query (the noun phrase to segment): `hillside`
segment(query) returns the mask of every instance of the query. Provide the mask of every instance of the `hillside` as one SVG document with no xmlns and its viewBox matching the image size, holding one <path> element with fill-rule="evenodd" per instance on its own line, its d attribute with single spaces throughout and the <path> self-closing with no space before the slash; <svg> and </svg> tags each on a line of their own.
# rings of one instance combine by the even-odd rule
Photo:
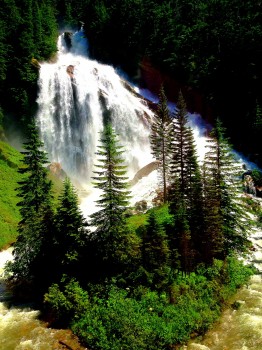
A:
<svg viewBox="0 0 262 350">
<path fill-rule="evenodd" d="M 18 186 L 18 182 L 22 179 L 22 175 L 18 173 L 18 169 L 21 164 L 21 153 L 4 141 L 0 141 L 0 189 L 1 187 L 0 196 L 0 250 L 15 241 L 17 234 L 16 228 L 20 218 L 19 209 L 16 203 L 20 200 L 16 196 L 16 189 Z M 50 172 L 49 177 L 53 184 L 53 190 L 55 201 L 62 189 L 62 181 L 54 174 Z"/>
<path fill-rule="evenodd" d="M 7 245 L 11 243 L 15 240 L 16 236 L 16 227 L 20 217 L 18 207 L 16 206 L 18 199 L 15 195 L 15 190 L 17 186 L 17 182 L 21 179 L 21 175 L 18 173 L 18 169 L 21 159 L 21 154 L 15 149 L 6 143 L 0 140 L 0 185 L 1 189 L 0 194 L 0 250 Z"/>
</svg>

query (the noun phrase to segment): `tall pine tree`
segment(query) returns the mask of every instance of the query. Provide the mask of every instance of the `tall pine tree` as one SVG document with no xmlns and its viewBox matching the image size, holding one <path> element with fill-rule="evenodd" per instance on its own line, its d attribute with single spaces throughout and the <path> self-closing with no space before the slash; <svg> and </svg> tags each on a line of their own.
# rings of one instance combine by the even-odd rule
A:
<svg viewBox="0 0 262 350">
<path fill-rule="evenodd" d="M 216 124 L 210 135 L 208 142 L 204 165 L 204 197 L 205 217 L 203 235 L 205 237 L 203 247 L 206 245 L 209 251 L 208 258 L 209 262 L 214 257 L 224 258 L 233 251 L 240 253 L 245 252 L 249 244 L 247 236 L 247 219 L 240 202 L 241 187 L 241 176 L 242 170 L 234 158 L 228 141 L 225 136 L 225 131 L 220 121 L 221 120 L 217 120 Z"/>
<path fill-rule="evenodd" d="M 173 114 L 173 121 L 174 135 L 172 153 L 171 169 L 172 183 L 170 191 L 170 212 L 174 215 L 175 223 L 173 236 L 169 238 L 174 250 L 177 248 L 180 255 L 181 267 L 183 271 L 190 271 L 193 265 L 194 257 L 196 253 L 194 243 L 196 241 L 201 229 L 201 199 L 202 195 L 201 190 L 201 178 L 193 136 L 191 128 L 187 124 L 188 122 L 186 104 L 181 91 L 180 92 L 176 108 Z"/>
<path fill-rule="evenodd" d="M 159 163 L 159 167 L 158 170 L 160 174 L 160 178 L 163 189 L 163 201 L 166 202 L 167 200 L 167 189 L 170 178 L 170 171 L 171 149 L 172 135 L 173 133 L 172 122 L 168 108 L 167 104 L 167 100 L 165 94 L 163 86 L 161 86 L 159 97 L 159 101 L 155 115 L 155 119 L 152 124 L 151 129 L 150 141 L 152 150 L 152 154 Z"/>
<path fill-rule="evenodd" d="M 49 229 L 52 225 L 52 216 L 53 214 L 51 201 L 52 199 L 51 186 L 51 182 L 48 178 L 47 170 L 45 166 L 47 162 L 47 154 L 42 150 L 43 144 L 39 138 L 38 132 L 34 124 L 28 126 L 28 140 L 24 145 L 25 151 L 21 152 L 23 156 L 23 165 L 18 171 L 24 175 L 24 179 L 18 183 L 18 196 L 22 200 L 17 204 L 20 208 L 21 219 L 18 225 L 18 235 L 17 240 L 14 244 L 14 249 L 13 251 L 14 259 L 9 267 L 12 273 L 12 278 L 16 280 L 21 280 L 34 281 L 39 273 L 38 268 L 45 263 L 41 258 L 42 257 L 45 243 L 51 233 Z"/>
<path fill-rule="evenodd" d="M 78 205 L 78 195 L 69 178 L 64 179 L 64 185 L 62 193 L 59 197 L 59 201 L 56 213 L 54 219 L 54 230 L 53 245 L 51 248 L 53 251 L 53 273 L 55 272 L 55 278 L 58 278 L 65 274 L 71 277 L 82 277 L 81 264 L 85 264 L 85 260 L 84 255 L 87 249 L 88 239 L 89 232 L 87 228 L 88 225 Z"/>
<path fill-rule="evenodd" d="M 104 129 L 97 152 L 99 164 L 95 166 L 99 169 L 94 172 L 94 186 L 101 190 L 101 194 L 96 203 L 100 209 L 91 215 L 90 225 L 96 227 L 92 235 L 93 241 L 95 242 L 96 260 L 96 264 L 101 274 L 106 274 L 111 275 L 119 271 L 123 258 L 128 248 L 126 245 L 127 240 L 126 236 L 128 232 L 126 225 L 125 215 L 124 214 L 128 206 L 129 192 L 127 188 L 126 166 L 122 164 L 124 161 L 122 157 L 123 152 L 122 147 L 118 145 L 117 136 L 112 128 L 111 124 L 107 124 Z"/>
<path fill-rule="evenodd" d="M 150 212 L 150 213 L 144 234 L 143 235 L 142 255 L 143 267 L 147 271 L 148 281 L 150 286 L 155 289 L 163 289 L 164 285 L 168 282 L 169 266 L 170 250 L 169 252 L 168 239 L 166 233 L 164 229 L 157 220 L 157 216 L 154 210 Z"/>
</svg>

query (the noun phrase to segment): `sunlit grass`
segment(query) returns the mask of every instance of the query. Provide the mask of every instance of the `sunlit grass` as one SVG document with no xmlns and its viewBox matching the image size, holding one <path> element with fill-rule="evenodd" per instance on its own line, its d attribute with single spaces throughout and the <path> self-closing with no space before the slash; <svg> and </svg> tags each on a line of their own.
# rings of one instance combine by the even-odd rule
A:
<svg viewBox="0 0 262 350">
<path fill-rule="evenodd" d="M 17 182 L 21 180 L 21 176 L 18 172 L 18 168 L 21 163 L 21 154 L 16 150 L 4 142 L 0 141 L 0 189 L 1 187 L 0 196 L 0 249 L 2 249 L 10 243 L 14 242 L 17 235 L 17 224 L 20 218 L 19 210 L 17 206 L 18 199 L 16 195 Z"/>
<path fill-rule="evenodd" d="M 22 180 L 22 175 L 17 171 L 22 164 L 22 156 L 20 152 L 3 141 L 0 141 L 0 212 L 0 250 L 1 250 L 14 242 L 17 236 L 17 225 L 20 219 L 19 207 L 17 205 L 20 199 L 16 195 L 17 192 L 18 182 Z M 57 178 L 52 174 L 48 175 L 53 183 L 53 191 L 55 199 L 57 198 L 62 188 L 62 181 Z"/>
</svg>

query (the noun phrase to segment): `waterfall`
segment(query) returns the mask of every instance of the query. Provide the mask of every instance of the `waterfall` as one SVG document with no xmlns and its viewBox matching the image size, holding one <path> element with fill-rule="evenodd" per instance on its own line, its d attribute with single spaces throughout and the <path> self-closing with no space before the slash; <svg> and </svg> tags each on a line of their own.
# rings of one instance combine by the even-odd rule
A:
<svg viewBox="0 0 262 350">
<path fill-rule="evenodd" d="M 38 109 L 36 120 L 50 162 L 59 164 L 65 172 L 73 181 L 82 185 L 88 192 L 88 198 L 83 199 L 81 207 L 85 215 L 90 214 L 95 208 L 94 202 L 97 198 L 97 191 L 90 185 L 96 159 L 96 152 L 102 130 L 105 123 L 110 121 L 119 137 L 119 144 L 123 146 L 125 161 L 128 171 L 128 178 L 132 179 L 136 172 L 154 160 L 151 154 L 149 138 L 150 130 L 150 123 L 153 117 L 153 113 L 147 105 L 146 100 L 142 95 L 152 100 L 156 103 L 159 99 L 144 89 L 138 92 L 123 79 L 112 66 L 102 64 L 87 57 L 88 43 L 82 30 L 78 32 L 61 34 L 58 39 L 58 49 L 56 62 L 41 63 L 39 80 Z M 156 170 L 149 176 L 141 180 L 132 190 L 131 204 L 143 199 L 151 201 L 154 196 L 154 190 L 158 187 Z M 200 160 L 204 158 L 205 150 L 206 130 L 211 129 L 198 114 L 189 114 L 189 125 L 193 130 Z M 170 104 L 170 111 L 174 110 L 175 106 Z"/>
<path fill-rule="evenodd" d="M 149 142 L 150 122 L 153 117 L 153 113 L 146 104 L 146 98 L 158 103 L 158 98 L 145 90 L 138 90 L 130 86 L 117 72 L 113 67 L 102 64 L 87 57 L 88 43 L 82 30 L 73 34 L 67 32 L 60 35 L 58 39 L 58 48 L 57 59 L 55 63 L 42 63 L 40 69 L 38 102 L 37 124 L 50 162 L 59 163 L 62 168 L 73 181 L 75 180 L 87 189 L 89 196 L 82 200 L 81 208 L 86 216 L 95 210 L 95 202 L 97 198 L 97 190 L 89 186 L 96 161 L 96 150 L 99 143 L 100 133 L 103 129 L 103 125 L 110 120 L 119 137 L 119 144 L 123 146 L 125 161 L 128 171 L 128 176 L 131 180 L 138 170 L 153 161 Z M 156 170 L 149 176 L 142 179 L 132 189 L 131 205 L 140 200 L 145 199 L 151 201 L 155 195 L 154 191 L 158 186 Z M 200 157 L 203 158 L 204 142 L 203 131 L 207 126 L 202 127 L 199 121 L 201 117 L 197 115 L 190 115 L 190 124 L 193 128 L 197 141 Z"/>
<path fill-rule="evenodd" d="M 147 106 L 143 98 L 138 98 L 134 90 L 119 76 L 114 68 L 100 63 L 87 57 L 87 41 L 82 31 L 70 35 L 71 42 L 68 46 L 68 34 L 59 35 L 57 61 L 53 63 L 42 63 L 40 70 L 37 120 L 44 146 L 51 162 L 58 162 L 69 176 L 76 179 L 82 184 L 89 183 L 92 175 L 93 167 L 96 162 L 96 157 L 95 153 L 103 126 L 109 119 L 119 137 L 119 144 L 124 147 L 125 162 L 128 168 L 128 174 L 130 178 L 142 167 L 152 161 L 149 141 L 150 123 L 153 113 Z"/>
</svg>

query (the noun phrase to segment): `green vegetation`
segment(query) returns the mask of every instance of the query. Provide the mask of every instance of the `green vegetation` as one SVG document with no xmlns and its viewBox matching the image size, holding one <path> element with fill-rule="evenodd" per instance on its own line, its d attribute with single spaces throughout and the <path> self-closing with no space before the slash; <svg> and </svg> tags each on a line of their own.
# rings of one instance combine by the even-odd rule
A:
<svg viewBox="0 0 262 350">
<path fill-rule="evenodd" d="M 22 175 L 22 179 L 18 182 L 17 195 L 21 200 L 17 204 L 20 208 L 21 219 L 18 224 L 18 236 L 13 249 L 14 260 L 9 264 L 9 268 L 12 273 L 11 279 L 15 281 L 18 279 L 29 283 L 36 279 L 43 267 L 46 256 L 46 244 L 50 242 L 52 214 L 51 202 L 52 198 L 51 187 L 51 182 L 48 178 L 48 174 L 47 170 L 44 166 L 47 162 L 47 156 L 41 149 L 43 145 L 39 138 L 38 133 L 34 125 L 30 125 L 28 132 L 28 141 L 24 143 L 25 151 L 21 152 L 23 156 L 23 166 L 19 167 L 18 172 Z"/>
<path fill-rule="evenodd" d="M 259 187 L 262 187 L 262 171 L 258 170 L 259 169 L 256 169 L 252 170 L 252 178 L 254 182 L 255 185 Z"/>
<path fill-rule="evenodd" d="M 172 154 L 172 138 L 173 134 L 172 121 L 168 108 L 167 101 L 164 90 L 163 85 L 160 90 L 159 99 L 155 116 L 155 120 L 153 122 L 151 126 L 151 134 L 150 140 L 152 151 L 154 158 L 158 161 L 159 165 L 158 169 L 163 189 L 163 199 L 165 203 L 167 200 L 167 188 L 170 178 L 169 170 L 170 168 L 170 154 Z"/>
<path fill-rule="evenodd" d="M 49 58 L 56 53 L 57 24 L 55 16 L 56 12 L 53 1 L 49 0 L 22 0 L 18 2 L 11 0 L 3 0 L 1 3 L 0 24 L 1 22 L 0 37 L 0 82 L 1 106 L 5 112 L 11 113 L 17 123 L 25 129 L 33 114 L 36 107 L 35 103 L 37 90 L 38 67 L 34 62 Z M 13 117 L 5 115 L 3 122 L 5 128 L 9 129 L 10 125 L 13 121 Z"/>
<path fill-rule="evenodd" d="M 167 292 L 158 293 L 142 286 L 136 288 L 131 285 L 125 289 L 121 289 L 113 285 L 109 287 L 106 297 L 92 297 L 81 288 L 75 281 L 71 281 L 61 289 L 57 285 L 53 286 L 45 297 L 45 301 L 51 305 L 61 319 L 69 318 L 72 329 L 89 348 L 106 350 L 135 349 L 139 350 L 146 349 L 172 349 L 174 344 L 181 344 L 190 338 L 191 333 L 203 334 L 219 316 L 221 309 L 221 301 L 225 301 L 235 293 L 237 288 L 247 281 L 253 271 L 234 258 L 229 258 L 225 263 L 217 260 L 211 268 L 200 268 L 197 272 L 187 276 L 179 274 Z"/>
<path fill-rule="evenodd" d="M 191 129 L 186 126 L 187 116 L 186 108 L 182 95 L 171 126 L 176 133 L 171 142 L 169 171 L 171 176 L 168 194 L 169 202 L 158 208 L 151 209 L 137 219 L 126 217 L 129 197 L 122 157 L 123 151 L 110 124 L 104 127 L 97 153 L 99 157 L 93 184 L 102 191 L 97 203 L 101 209 L 91 215 L 90 225 L 95 228 L 91 233 L 86 230 L 87 224 L 78 209 L 77 196 L 68 178 L 64 182 L 64 188 L 57 205 L 48 208 L 48 216 L 42 216 L 40 207 L 36 210 L 37 198 L 31 194 L 48 195 L 48 191 L 42 192 L 40 187 L 35 191 L 24 191 L 27 181 L 21 182 L 21 213 L 25 220 L 20 222 L 19 236 L 15 245 L 15 260 L 8 269 L 20 284 L 26 275 L 32 282 L 40 297 L 44 295 L 45 307 L 53 309 L 57 323 L 64 326 L 69 325 L 88 347 L 99 349 L 147 349 L 165 349 L 186 342 L 192 333 L 203 334 L 219 316 L 222 306 L 242 284 L 246 283 L 253 270 L 245 266 L 235 258 L 235 253 L 246 253 L 250 245 L 246 233 L 246 227 L 241 224 L 242 214 L 237 198 L 236 175 L 230 155 L 230 148 L 224 136 L 224 131 L 219 121 L 211 133 L 202 173 L 197 163 Z M 41 146 L 33 128 L 29 142 L 25 144 L 27 150 L 23 172 L 28 172 L 30 163 L 27 159 L 38 159 L 38 173 L 45 189 L 47 175 L 42 175 L 44 158 L 37 148 Z M 33 238 L 34 242 L 25 266 L 23 257 L 26 246 Z M 51 272 L 46 276 L 40 267 L 45 264 Z M 33 209 L 36 220 L 32 221 L 28 215 Z M 37 275 L 41 271 L 41 287 L 39 291 L 39 279 Z M 49 197 L 40 201 L 49 204 Z M 27 198 L 31 200 L 29 209 Z M 93 267 L 85 270 L 84 266 Z"/>
<path fill-rule="evenodd" d="M 90 219 L 91 233 L 79 209 L 76 191 L 68 178 L 64 181 L 57 199 L 53 199 L 52 184 L 45 167 L 47 160 L 35 126 L 29 126 L 35 111 L 39 62 L 55 56 L 58 23 L 76 25 L 79 20 L 84 22 L 92 56 L 122 68 L 136 80 L 137 71 L 144 58 L 173 78 L 187 91 L 186 85 L 199 90 L 213 110 L 213 121 L 219 114 L 237 147 L 261 164 L 260 143 L 262 98 L 260 92 L 262 76 L 261 56 L 262 12 L 260 3 L 249 0 L 244 3 L 236 0 L 173 0 L 169 1 L 143 0 L 100 1 L 82 0 L 20 0 L 3 0 L 0 17 L 0 134 L 8 130 L 13 121 L 28 130 L 28 140 L 24 145 L 23 157 L 4 142 L 0 142 L 0 175 L 1 195 L 0 248 L 14 241 L 14 260 L 7 268 L 14 286 L 19 289 L 26 287 L 53 312 L 58 325 L 70 326 L 88 347 L 95 349 L 171 349 L 189 339 L 191 333 L 204 333 L 219 315 L 222 306 L 241 285 L 247 281 L 252 272 L 251 268 L 244 266 L 235 257 L 247 254 L 250 248 L 245 217 L 239 197 L 240 192 L 239 173 L 233 166 L 234 161 L 224 128 L 219 120 L 210 134 L 207 152 L 203 167 L 198 164 L 192 131 L 187 125 L 187 107 L 183 94 L 178 92 L 167 97 L 178 101 L 171 120 L 167 109 L 166 86 L 162 86 L 155 122 L 152 128 L 151 142 L 153 154 L 159 162 L 164 205 L 137 216 L 130 216 L 123 150 L 111 125 L 105 127 L 97 152 L 99 158 L 93 180 L 102 193 L 97 202 L 99 209 Z M 254 181 L 261 186 L 261 172 L 254 171 Z M 261 223 L 261 209 L 256 212 Z M 14 194 L 16 189 L 20 202 Z"/>
<path fill-rule="evenodd" d="M 13 243 L 16 239 L 18 233 L 17 230 L 17 226 L 21 218 L 17 204 L 19 199 L 16 195 L 16 190 L 20 181 L 22 181 L 22 176 L 18 170 L 22 165 L 22 157 L 21 153 L 4 141 L 0 141 L 0 188 L 1 186 L 0 197 L 0 250 Z M 62 189 L 62 182 L 51 173 L 47 175 L 54 184 L 54 196 L 57 198 Z"/>
<path fill-rule="evenodd" d="M 233 200 L 237 187 L 232 192 L 233 185 L 227 187 L 228 182 L 236 180 L 236 172 L 226 171 L 230 166 L 230 150 L 219 120 L 211 135 L 209 149 L 203 170 L 198 167 L 190 128 L 186 126 L 187 111 L 181 95 L 174 120 L 170 125 L 179 137 L 172 137 L 169 169 L 171 176 L 166 201 L 163 205 L 149 210 L 145 214 L 134 216 L 128 215 L 128 192 L 122 156 L 124 152 L 111 125 L 105 125 L 98 148 L 98 163 L 94 172 L 94 185 L 102 191 L 97 203 L 100 209 L 91 215 L 90 224 L 92 231 L 88 230 L 88 224 L 79 209 L 77 194 L 69 179 L 65 178 L 61 193 L 56 201 L 53 197 L 46 167 L 46 154 L 41 150 L 42 145 L 35 126 L 30 126 L 27 140 L 24 144 L 23 158 L 17 172 L 23 176 L 18 182 L 18 194 L 21 219 L 18 224 L 18 237 L 14 244 L 14 261 L 8 264 L 6 270 L 15 290 L 31 292 L 38 301 L 44 301 L 43 308 L 52 312 L 56 325 L 70 327 L 86 346 L 93 349 L 167 349 L 185 343 L 192 334 L 203 334 L 219 316 L 222 308 L 239 287 L 248 281 L 254 269 L 244 265 L 235 256 L 247 252 L 249 245 L 244 226 L 239 226 L 239 203 Z M 201 233 L 197 224 L 203 218 Z M 4 158 L 11 151 L 6 148 Z M 16 158 L 10 156 L 9 164 Z M 198 204 L 198 212 L 193 208 Z"/>
<path fill-rule="evenodd" d="M 21 180 L 21 176 L 18 172 L 18 167 L 20 166 L 21 158 L 22 158 L 20 153 L 6 143 L 0 140 L 0 185 L 1 189 L 0 194 L 0 233 L 1 231 L 0 240 L 0 250 L 11 243 L 15 241 L 17 234 L 17 225 L 20 219 L 19 211 L 17 207 L 18 198 L 14 194 L 17 187 L 17 183 Z"/>
</svg>

